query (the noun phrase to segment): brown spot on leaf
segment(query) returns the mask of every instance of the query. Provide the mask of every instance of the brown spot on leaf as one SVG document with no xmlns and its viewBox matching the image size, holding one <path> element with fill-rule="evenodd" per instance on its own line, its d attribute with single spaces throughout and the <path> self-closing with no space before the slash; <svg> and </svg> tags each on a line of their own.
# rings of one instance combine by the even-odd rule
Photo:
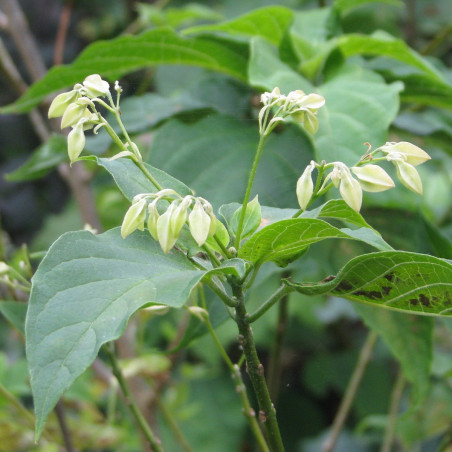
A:
<svg viewBox="0 0 452 452">
<path fill-rule="evenodd" d="M 394 273 L 391 272 L 386 274 L 385 273 L 384 277 L 387 281 L 392 282 L 393 282 L 395 277 Z"/>
<path fill-rule="evenodd" d="M 335 291 L 342 292 L 346 292 L 350 291 L 353 287 L 351 283 L 345 280 L 344 280 L 340 282 L 340 283 L 335 289 Z"/>
<path fill-rule="evenodd" d="M 379 291 L 355 291 L 357 292 L 353 292 L 353 295 L 359 296 L 363 296 L 372 300 L 379 299 L 381 299 L 383 296 L 381 292 Z"/>
<path fill-rule="evenodd" d="M 421 293 L 419 296 L 419 299 L 423 306 L 427 307 L 431 307 L 431 301 L 425 294 Z"/>
<path fill-rule="evenodd" d="M 419 304 L 419 300 L 415 298 L 411 299 L 409 301 L 411 305 L 415 306 Z"/>
</svg>

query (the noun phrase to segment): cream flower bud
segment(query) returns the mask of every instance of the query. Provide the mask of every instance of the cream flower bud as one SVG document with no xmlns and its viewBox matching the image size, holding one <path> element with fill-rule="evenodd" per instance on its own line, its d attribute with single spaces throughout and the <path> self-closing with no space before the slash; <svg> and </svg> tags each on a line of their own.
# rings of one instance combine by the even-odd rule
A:
<svg viewBox="0 0 452 452">
<path fill-rule="evenodd" d="M 67 139 L 68 145 L 68 153 L 71 164 L 75 162 L 78 158 L 83 150 L 85 146 L 85 141 L 84 128 L 83 121 L 81 121 L 77 124 L 76 124 L 68 135 Z"/>
<path fill-rule="evenodd" d="M 314 186 L 311 174 L 315 167 L 313 164 L 309 164 L 306 168 L 300 177 L 297 182 L 296 189 L 296 193 L 299 205 L 302 210 L 305 210 L 308 204 L 311 199 L 313 194 Z"/>
<path fill-rule="evenodd" d="M 393 162 L 396 167 L 398 177 L 402 184 L 409 189 L 421 195 L 423 192 L 422 182 L 420 177 L 417 171 L 413 165 L 402 160 L 394 160 Z"/>
<path fill-rule="evenodd" d="M 199 246 L 202 246 L 206 241 L 210 231 L 211 222 L 211 218 L 206 212 L 200 202 L 197 198 L 195 205 L 193 209 L 189 216 L 189 224 L 190 232 L 193 237 Z"/>
<path fill-rule="evenodd" d="M 49 118 L 56 118 L 62 116 L 70 104 L 76 101 L 79 96 L 78 90 L 73 90 L 68 92 L 62 93 L 56 96 L 53 100 L 49 108 L 48 115 Z"/>
<path fill-rule="evenodd" d="M 377 192 L 384 191 L 388 189 L 393 188 L 395 185 L 393 181 L 389 175 L 382 168 L 377 165 L 372 164 L 368 164 L 361 167 L 352 167 L 351 170 L 357 178 L 363 190 L 369 192 Z"/>
<path fill-rule="evenodd" d="M 388 142 L 379 149 L 388 154 L 393 153 L 399 153 L 403 155 L 405 161 L 413 166 L 416 166 L 432 158 L 428 154 L 417 146 L 411 143 L 407 142 Z"/>
<path fill-rule="evenodd" d="M 7 265 L 4 261 L 0 261 L 0 276 L 2 276 L 8 273 L 10 268 L 8 264 Z"/>
<path fill-rule="evenodd" d="M 83 85 L 85 89 L 88 96 L 92 98 L 102 96 L 106 96 L 109 92 L 109 83 L 105 81 L 97 74 L 93 74 L 85 78 Z"/>
<path fill-rule="evenodd" d="M 126 237 L 137 229 L 144 230 L 144 224 L 146 216 L 146 199 L 143 198 L 137 202 L 132 204 L 126 213 L 121 227 L 121 235 L 124 239 Z"/>
<path fill-rule="evenodd" d="M 190 306 L 189 308 L 188 306 L 188 311 L 193 315 L 203 322 L 209 317 L 209 315 L 207 311 L 203 308 L 198 306 Z"/>
<path fill-rule="evenodd" d="M 148 205 L 148 214 L 147 227 L 151 235 L 154 239 L 154 240 L 158 241 L 157 224 L 157 222 L 160 216 L 156 206 L 156 202 L 154 201 Z"/>
<path fill-rule="evenodd" d="M 192 202 L 192 196 L 186 196 L 182 201 L 174 210 L 173 214 L 171 218 L 171 224 L 172 232 L 175 236 L 179 236 L 180 233 L 186 221 L 188 216 L 187 212 Z"/>
<path fill-rule="evenodd" d="M 159 243 L 164 253 L 167 253 L 175 244 L 177 240 L 178 236 L 174 235 L 172 231 L 171 224 L 171 218 L 173 214 L 176 207 L 175 203 L 171 203 L 166 212 L 159 217 L 157 221 L 157 234 Z"/>
<path fill-rule="evenodd" d="M 362 190 L 360 185 L 358 181 L 353 178 L 347 168 L 347 171 L 342 171 L 340 184 L 339 188 L 341 196 L 348 205 L 357 212 L 360 210 L 362 202 Z"/>
<path fill-rule="evenodd" d="M 61 127 L 62 129 L 76 124 L 84 117 L 87 112 L 87 104 L 71 103 L 66 109 L 63 115 L 61 123 Z"/>
</svg>

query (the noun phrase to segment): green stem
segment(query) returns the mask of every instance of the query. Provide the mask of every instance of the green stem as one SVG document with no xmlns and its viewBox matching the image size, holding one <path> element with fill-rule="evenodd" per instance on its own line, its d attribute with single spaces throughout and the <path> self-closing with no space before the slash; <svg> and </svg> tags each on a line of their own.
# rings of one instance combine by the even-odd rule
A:
<svg viewBox="0 0 452 452">
<path fill-rule="evenodd" d="M 245 307 L 243 290 L 241 286 L 237 285 L 233 285 L 233 292 L 238 301 L 236 309 L 236 321 L 239 332 L 239 341 L 245 355 L 247 371 L 251 381 L 259 406 L 259 420 L 264 424 L 271 452 L 284 452 L 284 448 L 276 416 L 276 411 L 272 403 L 265 378 L 263 365 L 259 361 L 251 327 L 247 320 L 248 314 Z"/>
<path fill-rule="evenodd" d="M 145 166 L 143 162 L 134 160 L 136 165 L 137 165 L 144 174 L 151 182 L 157 189 L 159 191 L 163 189 L 163 188 L 158 182 L 150 173 Z"/>
<path fill-rule="evenodd" d="M 236 390 L 239 395 L 243 408 L 243 412 L 249 423 L 251 429 L 262 451 L 263 452 L 270 452 L 270 450 L 260 428 L 255 416 L 255 413 L 251 405 L 246 392 L 246 388 L 244 384 L 239 366 L 233 363 L 220 341 L 212 325 L 208 316 L 205 319 L 205 324 L 213 340 L 230 371 L 236 387 Z M 201 295 L 202 307 L 208 312 L 204 294 L 204 292 L 201 287 Z"/>
<path fill-rule="evenodd" d="M 226 293 L 223 288 L 218 285 L 215 281 L 211 280 L 202 281 L 227 305 L 228 306 L 234 308 L 237 306 L 237 302 Z"/>
<path fill-rule="evenodd" d="M 110 360 L 112 366 L 112 370 L 121 388 L 127 403 L 139 427 L 152 448 L 153 452 L 165 452 L 159 440 L 155 435 L 143 415 L 130 390 L 121 370 L 115 354 L 107 345 L 104 349 Z"/>
<path fill-rule="evenodd" d="M 287 295 L 294 290 L 294 289 L 286 285 L 282 285 L 252 314 L 247 316 L 246 321 L 248 323 L 252 323 L 262 316 L 264 314 L 277 302 L 283 297 Z"/>
<path fill-rule="evenodd" d="M 264 143 L 267 135 L 261 133 L 252 166 L 249 174 L 248 181 L 243 202 L 242 209 L 237 230 L 235 242 L 235 248 L 238 250 L 240 246 L 240 242 L 246 211 L 247 206 L 250 196 L 253 183 L 257 169 L 258 164 L 262 153 Z"/>
<path fill-rule="evenodd" d="M 349 412 L 367 366 L 371 357 L 373 349 L 378 338 L 378 334 L 373 331 L 370 331 L 367 336 L 359 355 L 356 365 L 335 418 L 330 432 L 323 445 L 322 452 L 330 452 L 334 449 Z"/>
</svg>

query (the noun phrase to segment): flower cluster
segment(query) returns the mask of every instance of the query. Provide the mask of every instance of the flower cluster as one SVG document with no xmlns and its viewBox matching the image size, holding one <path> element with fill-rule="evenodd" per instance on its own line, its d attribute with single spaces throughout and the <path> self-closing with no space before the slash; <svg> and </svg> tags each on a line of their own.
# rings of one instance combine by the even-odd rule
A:
<svg viewBox="0 0 452 452">
<path fill-rule="evenodd" d="M 320 195 L 325 188 L 330 180 L 334 186 L 338 188 L 343 200 L 358 213 L 362 203 L 362 191 L 377 192 L 388 190 L 396 185 L 384 169 L 374 163 L 387 160 L 396 166 L 397 175 L 400 181 L 409 189 L 422 195 L 422 183 L 419 175 L 415 167 L 420 164 L 430 159 L 429 155 L 419 147 L 407 142 L 388 142 L 383 146 L 365 154 L 356 166 L 349 167 L 342 162 L 335 162 L 328 164 L 324 162 L 320 165 L 313 161 L 308 165 L 298 180 L 296 190 L 297 198 L 301 209 L 306 209 L 314 195 Z M 325 178 L 322 185 L 316 194 L 311 174 L 316 167 L 323 172 L 327 169 L 332 168 L 332 170 Z M 374 159 L 374 155 L 379 152 L 383 153 L 384 157 Z"/>
<path fill-rule="evenodd" d="M 61 124 L 61 128 L 72 127 L 71 131 L 68 135 L 68 152 L 71 163 L 77 160 L 84 148 L 85 144 L 85 136 L 84 131 L 89 130 L 95 127 L 94 131 L 97 132 L 98 128 L 104 125 L 102 118 L 96 110 L 95 102 L 99 102 L 101 97 L 107 96 L 111 100 L 108 82 L 104 81 L 98 74 L 94 74 L 85 78 L 83 84 L 76 84 L 72 90 L 61 94 L 55 97 L 49 108 L 48 117 L 53 118 L 62 117 Z"/>
<path fill-rule="evenodd" d="M 171 189 L 164 189 L 156 193 L 142 194 L 134 196 L 131 206 L 126 213 L 120 230 L 123 239 L 137 229 L 143 230 L 146 225 L 152 237 L 158 242 L 165 253 L 173 248 L 187 220 L 190 233 L 198 245 L 202 246 L 208 238 L 216 233 L 217 221 L 210 203 L 203 198 L 189 195 L 183 197 Z M 165 201 L 170 203 L 163 214 L 159 214 L 158 204 Z"/>
<path fill-rule="evenodd" d="M 282 95 L 278 87 L 275 87 L 272 92 L 266 92 L 262 94 L 261 99 L 262 104 L 264 105 L 259 114 L 259 121 L 260 133 L 264 135 L 268 135 L 277 123 L 284 120 L 287 117 L 291 116 L 294 121 L 301 124 L 309 132 L 313 134 L 318 130 L 317 110 L 325 104 L 325 100 L 321 95 L 313 93 L 307 94 L 300 90 L 291 91 L 288 95 Z M 276 107 L 275 113 L 272 119 L 266 125 L 270 109 Z"/>
</svg>

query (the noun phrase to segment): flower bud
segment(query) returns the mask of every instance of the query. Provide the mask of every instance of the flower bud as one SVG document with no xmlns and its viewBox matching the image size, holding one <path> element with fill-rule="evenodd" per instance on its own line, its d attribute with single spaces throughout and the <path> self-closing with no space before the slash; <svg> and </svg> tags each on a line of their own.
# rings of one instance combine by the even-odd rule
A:
<svg viewBox="0 0 452 452">
<path fill-rule="evenodd" d="M 157 222 L 160 216 L 156 206 L 156 202 L 154 201 L 148 205 L 148 214 L 147 227 L 151 235 L 154 239 L 154 240 L 158 241 L 157 224 Z"/>
<path fill-rule="evenodd" d="M 83 150 L 85 146 L 85 137 L 83 129 L 84 129 L 83 122 L 81 121 L 73 127 L 67 138 L 68 142 L 68 153 L 71 164 L 76 161 Z"/>
<path fill-rule="evenodd" d="M 391 153 L 395 152 L 399 153 L 403 155 L 405 161 L 413 166 L 416 166 L 432 158 L 428 154 L 417 146 L 411 143 L 407 142 L 388 142 L 379 149 L 386 153 Z"/>
<path fill-rule="evenodd" d="M 180 233 L 187 219 L 187 211 L 191 204 L 192 200 L 192 196 L 186 196 L 178 206 L 174 210 L 173 214 L 171 218 L 171 225 L 172 231 L 174 235 L 179 236 Z"/>
<path fill-rule="evenodd" d="M 306 168 L 300 177 L 297 182 L 296 189 L 296 193 L 299 205 L 302 210 L 305 210 L 308 204 L 312 197 L 314 189 L 314 186 L 311 175 L 315 165 L 309 164 Z"/>
<path fill-rule="evenodd" d="M 10 268 L 8 264 L 7 265 L 4 261 L 0 261 L 0 276 L 2 276 L 8 273 Z"/>
<path fill-rule="evenodd" d="M 419 194 L 423 194 L 422 182 L 420 177 L 417 171 L 413 165 L 402 160 L 394 160 L 393 162 L 396 167 L 398 177 L 402 184 L 409 189 Z"/>
<path fill-rule="evenodd" d="M 92 98 L 102 96 L 106 96 L 109 92 L 109 83 L 105 81 L 97 74 L 93 74 L 85 78 L 83 85 L 85 89 L 88 96 Z"/>
<path fill-rule="evenodd" d="M 348 205 L 357 212 L 360 210 L 362 202 L 362 190 L 360 185 L 358 181 L 353 178 L 348 170 L 346 171 L 342 171 L 341 179 L 339 188 L 341 196 Z"/>
<path fill-rule="evenodd" d="M 78 90 L 73 90 L 68 92 L 62 93 L 55 97 L 52 102 L 49 108 L 48 115 L 49 118 L 56 118 L 62 116 L 67 108 L 70 104 L 76 101 L 79 96 Z"/>
<path fill-rule="evenodd" d="M 206 241 L 209 234 L 211 224 L 211 220 L 210 216 L 206 213 L 200 201 L 197 199 L 194 207 L 191 212 L 189 216 L 189 224 L 190 232 L 193 237 L 199 246 L 202 246 Z"/>
<path fill-rule="evenodd" d="M 177 240 L 178 236 L 173 234 L 171 226 L 171 218 L 173 214 L 176 207 L 175 203 L 171 203 L 165 213 L 158 218 L 157 223 L 157 234 L 159 243 L 164 253 L 167 253 L 175 244 Z"/>
<path fill-rule="evenodd" d="M 84 117 L 87 112 L 87 104 L 71 103 L 66 109 L 63 115 L 61 123 L 61 127 L 62 129 L 66 127 L 72 126 L 76 124 Z"/>
<path fill-rule="evenodd" d="M 200 320 L 203 322 L 207 319 L 209 315 L 207 311 L 203 308 L 198 306 L 190 306 L 189 308 L 188 306 L 188 311 L 195 316 Z"/>
<path fill-rule="evenodd" d="M 370 164 L 360 167 L 352 167 L 351 170 L 355 175 L 358 179 L 362 189 L 368 192 L 377 192 L 384 191 L 388 189 L 393 188 L 395 185 L 393 181 L 389 175 L 382 168 L 377 165 Z"/>
<path fill-rule="evenodd" d="M 137 202 L 132 204 L 126 213 L 121 227 L 121 235 L 124 239 L 126 237 L 137 229 L 142 230 L 144 229 L 144 224 L 146 216 L 146 199 L 142 199 Z"/>
</svg>

